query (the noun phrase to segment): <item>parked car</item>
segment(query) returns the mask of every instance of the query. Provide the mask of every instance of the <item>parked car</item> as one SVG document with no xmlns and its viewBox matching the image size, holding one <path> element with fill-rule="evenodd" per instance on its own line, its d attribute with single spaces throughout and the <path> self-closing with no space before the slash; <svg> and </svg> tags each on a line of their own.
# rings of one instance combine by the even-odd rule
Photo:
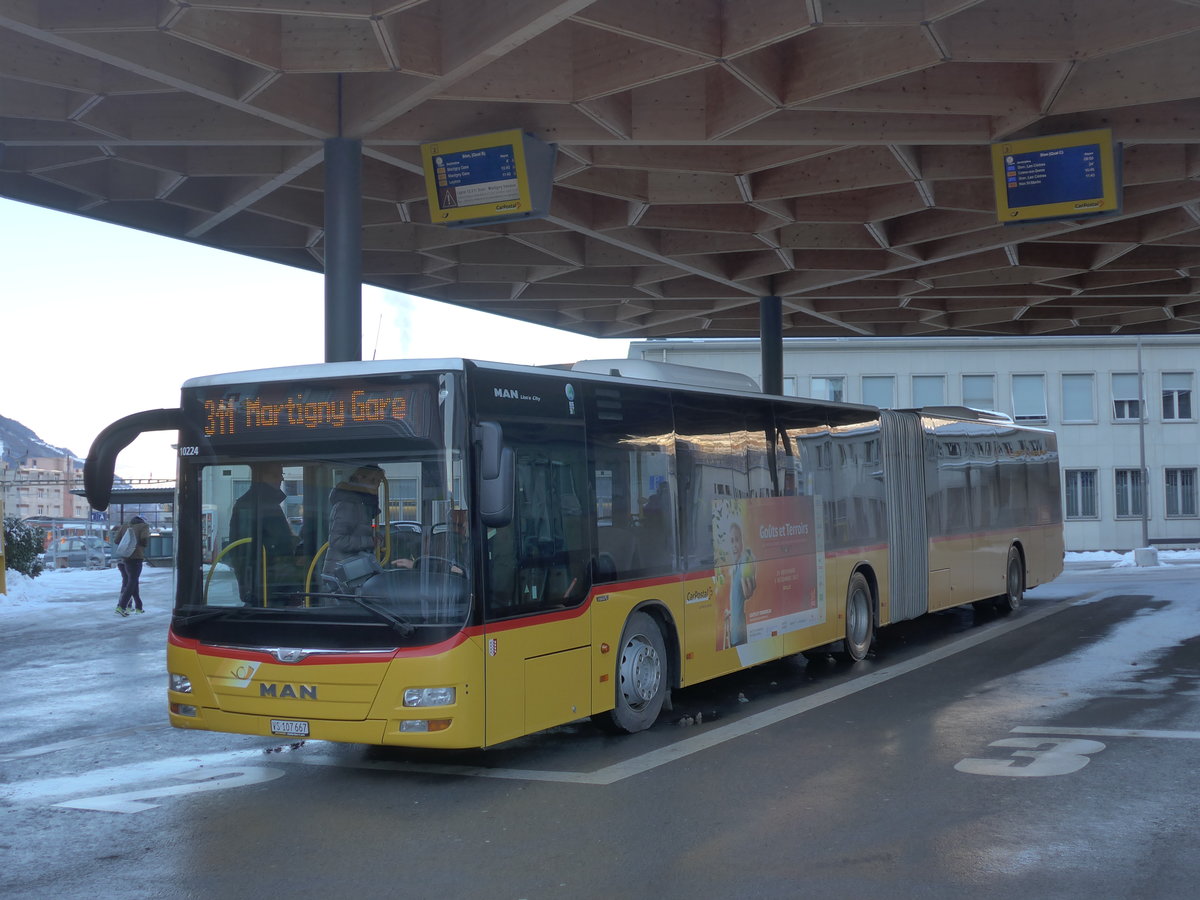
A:
<svg viewBox="0 0 1200 900">
<path fill-rule="evenodd" d="M 44 565 L 48 568 L 84 567 L 89 568 L 106 568 L 113 565 L 112 548 L 111 543 L 97 537 L 66 536 L 53 540 L 45 552 L 43 559 Z"/>
</svg>

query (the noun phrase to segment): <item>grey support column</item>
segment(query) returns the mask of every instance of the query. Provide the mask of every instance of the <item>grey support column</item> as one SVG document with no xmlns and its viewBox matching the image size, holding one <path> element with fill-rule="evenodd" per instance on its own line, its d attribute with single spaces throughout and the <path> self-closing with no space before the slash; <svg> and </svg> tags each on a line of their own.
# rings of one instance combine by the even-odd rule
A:
<svg viewBox="0 0 1200 900">
<path fill-rule="evenodd" d="M 357 361 L 362 359 L 362 303 L 362 253 L 361 141 L 342 138 L 325 140 L 324 230 L 325 274 L 325 362 Z"/>
<path fill-rule="evenodd" d="M 782 357 L 783 353 L 782 338 L 782 311 L 781 298 L 777 296 L 765 296 L 760 298 L 760 336 L 762 379 L 762 392 L 772 394 L 783 394 Z"/>
</svg>

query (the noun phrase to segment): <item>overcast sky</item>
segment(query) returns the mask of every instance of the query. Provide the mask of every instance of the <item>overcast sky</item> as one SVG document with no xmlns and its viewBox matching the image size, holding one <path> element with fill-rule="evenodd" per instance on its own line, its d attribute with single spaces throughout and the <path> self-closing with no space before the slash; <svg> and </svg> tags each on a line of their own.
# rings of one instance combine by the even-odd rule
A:
<svg viewBox="0 0 1200 900">
<path fill-rule="evenodd" d="M 181 382 L 194 376 L 270 366 L 323 361 L 323 276 L 53 211 L 0 199 L 0 415 L 19 421 L 47 442 L 84 457 L 96 433 L 116 419 L 139 410 L 178 406 Z M 365 286 L 363 292 L 363 358 L 390 359 L 461 356 L 505 362 L 538 364 L 589 358 L 625 357 L 628 341 L 601 341 Z M 139 438 L 118 458 L 117 473 L 125 477 L 174 477 L 173 434 L 162 432 Z"/>
</svg>

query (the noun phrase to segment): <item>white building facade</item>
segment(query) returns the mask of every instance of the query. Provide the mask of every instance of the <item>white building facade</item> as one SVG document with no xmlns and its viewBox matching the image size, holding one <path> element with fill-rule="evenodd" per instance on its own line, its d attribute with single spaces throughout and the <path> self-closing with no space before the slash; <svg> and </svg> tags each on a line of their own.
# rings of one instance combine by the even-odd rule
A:
<svg viewBox="0 0 1200 900">
<path fill-rule="evenodd" d="M 1200 514 L 1197 476 L 1200 469 L 1200 422 L 1197 418 L 1196 375 L 1200 352 L 1200 336 L 1146 336 L 1055 338 L 932 337 L 928 338 L 809 338 L 784 340 L 784 393 L 893 408 L 954 405 L 1004 412 L 1020 423 L 1050 427 L 1057 433 L 1062 471 L 1065 542 L 1068 550 L 1126 550 L 1151 544 L 1164 549 L 1200 546 Z M 757 340 L 669 340 L 632 341 L 629 357 L 738 372 L 761 381 L 761 357 Z"/>
</svg>

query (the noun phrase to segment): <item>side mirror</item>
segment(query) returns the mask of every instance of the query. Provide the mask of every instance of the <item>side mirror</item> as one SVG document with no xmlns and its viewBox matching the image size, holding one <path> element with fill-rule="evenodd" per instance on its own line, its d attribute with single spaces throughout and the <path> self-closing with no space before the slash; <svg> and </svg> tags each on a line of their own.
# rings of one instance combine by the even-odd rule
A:
<svg viewBox="0 0 1200 900">
<path fill-rule="evenodd" d="M 511 522 L 513 514 L 515 478 L 515 457 L 511 449 L 504 447 L 502 429 L 498 422 L 480 422 L 475 428 L 474 437 L 478 447 L 480 520 L 486 527 L 503 527 Z"/>
<path fill-rule="evenodd" d="M 84 489 L 90 506 L 99 511 L 107 510 L 110 501 L 114 477 L 115 462 L 119 452 L 145 432 L 171 430 L 182 432 L 186 426 L 182 409 L 155 409 L 141 412 L 126 416 L 105 428 L 94 440 L 84 466 Z"/>
</svg>

